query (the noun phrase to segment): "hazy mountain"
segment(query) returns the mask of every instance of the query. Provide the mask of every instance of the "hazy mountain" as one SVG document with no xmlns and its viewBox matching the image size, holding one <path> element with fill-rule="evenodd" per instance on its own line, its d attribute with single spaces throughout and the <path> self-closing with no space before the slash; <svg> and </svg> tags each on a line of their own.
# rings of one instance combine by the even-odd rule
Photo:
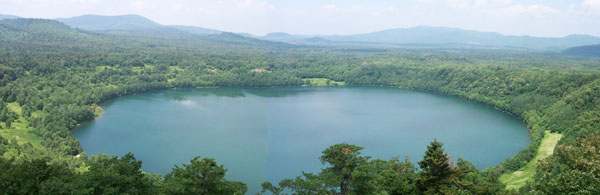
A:
<svg viewBox="0 0 600 195">
<path fill-rule="evenodd" d="M 164 27 L 168 27 L 177 29 L 185 31 L 191 33 L 199 35 L 203 35 L 218 34 L 222 32 L 217 30 L 204 28 L 200 27 L 189 26 L 173 25 L 168 25 Z"/>
<path fill-rule="evenodd" d="M 309 42 L 319 42 L 328 43 L 332 42 L 332 41 L 325 39 L 321 37 L 312 37 L 304 39 L 304 41 Z"/>
<path fill-rule="evenodd" d="M 245 37 L 254 38 L 261 38 L 259 37 L 249 33 L 245 33 L 241 32 L 243 33 L 235 33 L 237 34 Z"/>
<path fill-rule="evenodd" d="M 131 45 L 137 46 L 142 45 L 147 45 L 148 47 L 167 46 L 172 46 L 194 48 L 241 47 L 246 49 L 251 48 L 271 48 L 296 47 L 286 43 L 263 40 L 246 37 L 237 34 L 225 32 L 200 36 L 170 27 L 150 28 L 153 29 L 146 32 L 140 30 L 104 31 L 96 31 L 77 29 L 55 20 L 43 19 L 27 19 L 21 18 L 10 20 L 0 20 L 0 42 L 25 42 L 28 44 L 36 44 L 43 45 L 52 43 L 65 46 L 100 45 L 113 45 L 117 44 L 122 46 Z"/>
<path fill-rule="evenodd" d="M 57 20 L 73 27 L 91 31 L 97 31 L 117 34 L 140 35 L 168 38 L 190 38 L 198 35 L 203 36 L 213 34 L 221 33 L 220 31 L 198 27 L 171 25 L 162 25 L 144 17 L 137 15 L 124 15 L 112 16 L 90 15 L 85 15 L 69 18 L 62 18 Z"/>
<path fill-rule="evenodd" d="M 595 57 L 600 57 L 600 44 L 598 45 L 589 45 L 574 47 L 569 48 L 562 51 L 563 54 L 568 55 L 584 56 Z"/>
<path fill-rule="evenodd" d="M 596 37 L 585 35 L 571 35 L 564 37 L 553 37 L 513 36 L 500 34 L 493 32 L 482 32 L 470 30 L 464 30 L 456 28 L 441 27 L 419 26 L 420 27 L 392 29 L 363 34 L 349 35 L 312 36 L 300 35 L 293 35 L 281 32 L 271 33 L 258 38 L 266 40 L 292 43 L 305 44 L 348 45 L 390 45 L 412 47 L 487 47 L 510 48 L 539 49 L 551 49 L 558 50 L 577 46 L 593 44 L 600 44 L 600 37 Z"/>
<path fill-rule="evenodd" d="M 248 37 L 236 33 L 224 32 L 222 33 L 209 35 L 205 37 L 215 42 L 234 44 L 258 45 L 272 46 L 279 47 L 293 47 L 293 45 L 287 44 L 287 43 L 264 40 Z"/>
<path fill-rule="evenodd" d="M 86 30 L 97 31 L 122 30 L 130 30 L 145 29 L 158 28 L 163 26 L 148 19 L 138 15 L 126 15 L 112 16 L 90 15 L 83 15 L 79 16 L 70 18 L 60 18 L 55 20 L 60 21 L 70 26 L 75 27 Z"/>
<path fill-rule="evenodd" d="M 274 32 L 261 37 L 254 37 L 257 38 L 271 41 L 275 41 L 291 43 L 295 44 L 314 45 L 323 45 L 340 44 L 344 44 L 342 43 L 336 43 L 330 40 L 324 39 L 323 37 L 307 35 L 292 35 L 287 33 L 281 32 Z"/>
<path fill-rule="evenodd" d="M 303 40 L 307 36 L 293 35 L 282 32 L 274 32 L 272 33 L 267 34 L 264 36 L 259 38 L 272 41 L 291 42 L 295 42 Z"/>
<path fill-rule="evenodd" d="M 600 38 L 586 35 L 572 35 L 559 38 L 503 35 L 495 32 L 482 32 L 455 28 L 441 27 L 419 26 L 420 27 L 392 29 L 363 34 L 322 36 L 294 35 L 282 32 L 270 33 L 264 36 L 255 36 L 238 32 L 239 38 L 257 38 L 270 41 L 309 45 L 313 44 L 322 45 L 348 44 L 357 45 L 393 45 L 415 47 L 489 47 L 512 48 L 545 49 L 552 49 L 557 50 L 584 45 L 600 44 Z M 56 19 L 70 26 L 86 30 L 138 36 L 142 35 L 163 38 L 175 38 L 184 39 L 218 34 L 222 31 L 198 27 L 174 25 L 162 25 L 138 15 L 103 16 L 97 15 L 84 15 L 76 17 Z"/>
<path fill-rule="evenodd" d="M 266 38 L 280 39 L 285 38 L 292 38 L 296 37 L 292 35 L 287 33 L 281 32 L 272 32 L 274 33 L 270 33 L 264 36 Z"/>
<path fill-rule="evenodd" d="M 533 37 L 531 36 L 514 36 L 504 35 L 493 32 L 483 32 L 468 30 L 464 30 L 456 28 L 420 26 L 418 27 L 393 29 L 364 34 L 351 35 L 323 36 L 326 39 L 341 42 L 381 43 L 394 44 L 413 44 L 442 45 L 467 45 L 476 46 L 499 47 L 531 48 L 538 49 L 558 49 L 589 44 L 600 44 L 600 38 L 584 35 L 572 35 L 560 38 Z"/>
<path fill-rule="evenodd" d="M 14 19 L 19 18 L 18 16 L 10 15 L 6 15 L 0 14 L 0 20 L 7 19 Z"/>
<path fill-rule="evenodd" d="M 32 19 L 18 18 L 20 19 L 0 20 L 0 41 L 26 41 L 39 44 L 43 44 L 51 42 L 67 42 L 71 43 L 84 42 L 94 42 L 98 36 L 92 35 L 70 27 L 60 22 L 54 20 L 40 19 Z"/>
</svg>

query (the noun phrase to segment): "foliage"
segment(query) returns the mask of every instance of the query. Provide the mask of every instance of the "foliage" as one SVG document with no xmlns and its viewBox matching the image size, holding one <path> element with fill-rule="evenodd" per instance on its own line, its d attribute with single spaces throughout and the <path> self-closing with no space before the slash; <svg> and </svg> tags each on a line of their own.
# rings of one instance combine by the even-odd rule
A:
<svg viewBox="0 0 600 195">
<path fill-rule="evenodd" d="M 190 161 L 190 164 L 185 164 L 181 167 L 175 166 L 171 173 L 167 174 L 164 179 L 164 184 L 161 191 L 167 194 L 244 194 L 247 190 L 247 185 L 239 182 L 226 181 L 224 178 L 226 170 L 222 165 L 218 165 L 214 159 L 206 158 L 200 160 L 199 156 Z"/>
<path fill-rule="evenodd" d="M 533 184 L 534 189 L 532 192 L 539 194 L 600 194 L 600 135 L 592 134 L 586 137 L 578 139 L 574 145 L 562 145 L 557 147 L 554 155 L 541 162 L 538 169 Z"/>
<path fill-rule="evenodd" d="M 415 166 L 407 160 L 401 162 L 397 158 L 387 161 L 377 159 L 369 161 L 369 157 L 363 156 L 358 152 L 362 147 L 352 145 L 344 143 L 331 146 L 322 152 L 321 162 L 330 165 L 317 174 L 305 173 L 293 179 L 285 179 L 279 182 L 279 186 L 275 186 L 269 182 L 262 183 L 263 193 L 268 191 L 274 194 L 282 194 L 287 191 L 297 194 L 441 194 L 490 194 L 507 193 L 504 189 L 504 185 L 498 181 L 499 176 L 498 172 L 481 172 L 470 163 L 461 159 L 458 160 L 457 165 L 452 165 L 440 142 L 434 141 L 428 147 L 423 160 L 419 164 L 422 171 L 417 173 Z"/>
<path fill-rule="evenodd" d="M 121 158 L 104 156 L 96 156 L 88 162 L 90 167 L 88 171 L 82 174 L 81 183 L 78 187 L 82 192 L 93 194 L 147 194 L 152 192 L 152 186 L 141 170 L 141 161 L 136 160 L 132 153 L 128 153 Z"/>
</svg>

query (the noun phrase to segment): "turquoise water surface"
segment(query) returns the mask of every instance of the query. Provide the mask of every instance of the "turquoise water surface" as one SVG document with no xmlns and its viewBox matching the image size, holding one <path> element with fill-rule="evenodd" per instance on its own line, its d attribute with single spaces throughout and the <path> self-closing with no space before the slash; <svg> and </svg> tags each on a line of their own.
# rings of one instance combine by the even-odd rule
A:
<svg viewBox="0 0 600 195">
<path fill-rule="evenodd" d="M 128 152 L 134 153 L 137 159 L 143 161 L 143 170 L 164 175 L 176 164 L 187 163 L 196 156 L 214 158 L 228 169 L 227 178 L 247 183 L 251 194 L 260 191 L 260 184 L 265 181 L 277 183 L 280 179 L 297 177 L 302 172 L 317 172 L 323 167 L 318 159 L 322 150 L 331 145 L 344 142 L 365 147 L 362 153 L 375 158 L 386 159 L 407 156 L 412 163 L 421 160 L 427 145 L 435 138 L 444 143 L 446 150 L 455 161 L 458 157 L 468 160 L 481 169 L 499 164 L 504 159 L 513 156 L 529 145 L 529 135 L 522 122 L 511 116 L 486 106 L 461 99 L 405 89 L 368 87 L 349 87 L 329 88 L 298 87 L 294 88 L 277 88 L 251 89 L 229 88 L 167 90 L 118 98 L 103 105 L 104 115 L 72 132 L 88 154 L 103 153 L 122 156 Z"/>
</svg>

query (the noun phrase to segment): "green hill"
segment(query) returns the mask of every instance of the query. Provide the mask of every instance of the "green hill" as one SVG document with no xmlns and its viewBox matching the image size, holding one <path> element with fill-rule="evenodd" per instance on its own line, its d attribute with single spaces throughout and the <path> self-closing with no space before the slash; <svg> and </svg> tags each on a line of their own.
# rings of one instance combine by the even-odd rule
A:
<svg viewBox="0 0 600 195">
<path fill-rule="evenodd" d="M 118 30 L 126 30 L 145 29 L 149 29 L 161 27 L 161 25 L 141 16 L 137 15 L 126 15 L 112 16 L 90 15 L 83 15 L 76 17 L 55 19 L 70 26 L 71 26 L 87 30 L 97 31 Z"/>
<path fill-rule="evenodd" d="M 40 44 L 46 44 L 49 42 L 64 42 L 69 41 L 82 42 L 80 41 L 88 42 L 93 41 L 94 36 L 76 29 L 74 29 L 64 24 L 57 21 L 44 19 L 26 19 L 20 18 L 18 19 L 10 19 L 0 20 L 0 41 L 25 41 Z"/>
<path fill-rule="evenodd" d="M 0 14 L 0 20 L 7 19 L 14 19 L 19 18 L 18 16 L 10 15 L 8 15 Z"/>
<path fill-rule="evenodd" d="M 600 44 L 596 45 L 588 45 L 576 47 L 569 48 L 562 51 L 562 54 L 568 55 L 579 56 L 600 57 Z"/>
</svg>

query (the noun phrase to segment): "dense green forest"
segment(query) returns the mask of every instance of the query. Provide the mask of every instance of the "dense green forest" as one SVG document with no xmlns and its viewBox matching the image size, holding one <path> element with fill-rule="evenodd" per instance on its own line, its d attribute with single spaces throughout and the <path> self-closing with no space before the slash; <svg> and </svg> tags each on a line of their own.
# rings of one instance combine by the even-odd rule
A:
<svg viewBox="0 0 600 195">
<path fill-rule="evenodd" d="M 362 147 L 344 143 L 325 149 L 320 159 L 327 167 L 319 173 L 298 173 L 300 177 L 283 180 L 278 184 L 264 183 L 263 190 L 271 193 L 324 194 L 490 194 L 518 193 L 555 194 L 571 193 L 594 194 L 600 193 L 600 94 L 600 58 L 567 56 L 554 52 L 473 48 L 408 48 L 361 46 L 303 46 L 252 39 L 229 33 L 205 36 L 173 37 L 114 35 L 78 30 L 52 20 L 30 19 L 0 20 L 0 167 L 0 194 L 233 194 L 246 192 L 245 184 L 224 179 L 226 168 L 218 164 L 218 159 L 190 157 L 191 163 L 173 167 L 173 171 L 163 177 L 141 171 L 141 164 L 132 153 L 119 158 L 102 155 L 87 156 L 70 132 L 75 126 L 94 118 L 95 105 L 117 97 L 161 89 L 205 87 L 265 87 L 310 85 L 309 80 L 317 78 L 348 85 L 400 87 L 433 92 L 463 98 L 492 106 L 521 118 L 529 127 L 532 143 L 515 156 L 494 167 L 478 170 L 466 160 L 450 161 L 440 142 L 433 141 L 417 165 L 398 159 L 373 159 L 359 154 Z M 510 191 L 499 180 L 500 175 L 513 172 L 527 165 L 535 156 L 546 131 L 564 134 L 552 156 L 541 161 L 534 174 L 521 188 Z"/>
</svg>

